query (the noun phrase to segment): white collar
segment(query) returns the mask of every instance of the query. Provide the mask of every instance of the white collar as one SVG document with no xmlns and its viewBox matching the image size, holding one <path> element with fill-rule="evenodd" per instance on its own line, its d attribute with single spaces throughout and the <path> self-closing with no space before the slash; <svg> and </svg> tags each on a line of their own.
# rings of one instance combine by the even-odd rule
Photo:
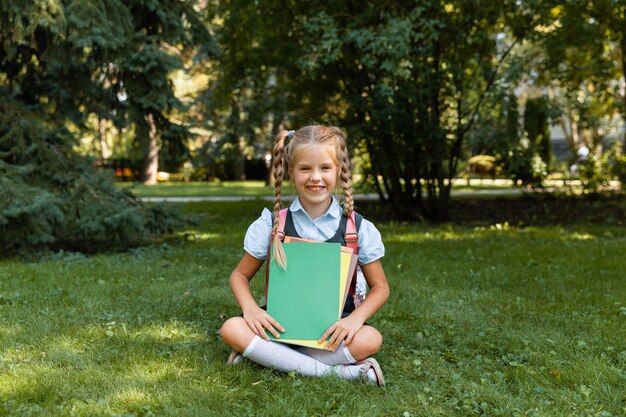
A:
<svg viewBox="0 0 626 417">
<path fill-rule="evenodd" d="M 342 211 L 341 207 L 338 202 L 334 195 L 331 195 L 332 202 L 329 208 L 324 214 L 320 216 L 320 218 L 329 215 L 334 218 L 337 218 L 341 216 Z M 301 211 L 307 214 L 297 196 L 290 205 L 289 209 L 292 213 L 294 212 Z"/>
</svg>

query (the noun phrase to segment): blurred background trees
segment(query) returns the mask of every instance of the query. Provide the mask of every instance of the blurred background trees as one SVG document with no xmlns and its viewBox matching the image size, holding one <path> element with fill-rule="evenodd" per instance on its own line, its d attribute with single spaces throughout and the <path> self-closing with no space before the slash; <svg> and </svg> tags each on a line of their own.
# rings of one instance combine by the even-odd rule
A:
<svg viewBox="0 0 626 417">
<path fill-rule="evenodd" d="M 132 130 L 132 134 L 123 137 L 128 140 L 127 149 L 137 149 L 143 163 L 138 166 L 139 174 L 147 183 L 156 182 L 158 154 L 173 166 L 185 156 L 183 142 L 189 134 L 187 126 L 176 120 L 176 114 L 185 111 L 184 103 L 174 95 L 172 73 L 176 70 L 185 71 L 185 63 L 217 53 L 201 14 L 192 3 L 173 1 L 156 2 L 105 0 L 99 2 L 42 0 L 33 2 L 3 2 L 0 6 L 0 175 L 2 179 L 0 207 L 0 246 L 7 251 L 44 244 L 71 247 L 127 246 L 171 229 L 173 225 L 159 208 L 147 208 L 126 192 L 117 191 L 105 174 L 94 169 L 96 164 L 76 153 L 77 139 L 90 132 L 104 162 L 112 155 L 107 130 L 113 127 L 121 132 Z"/>
<path fill-rule="evenodd" d="M 401 2 L 369 3 L 363 8 L 348 0 L 329 6 L 304 2 L 266 1 L 262 8 L 248 2 L 216 2 L 223 19 L 217 33 L 225 34 L 225 50 L 238 49 L 220 59 L 222 80 L 236 79 L 248 93 L 248 121 L 256 111 L 255 128 L 266 126 L 265 132 L 273 132 L 280 123 L 295 127 L 313 120 L 346 127 L 355 153 L 362 156 L 364 178 L 398 216 L 408 218 L 423 217 L 442 220 L 446 218 L 451 184 L 472 154 L 494 154 L 505 175 L 525 185 L 540 186 L 553 161 L 549 125 L 563 126 L 573 159 L 582 143 L 601 155 L 604 139 L 619 136 L 624 127 L 617 102 L 624 89 L 617 58 L 621 38 L 594 17 L 608 4 L 588 2 L 482 2 L 478 8 L 475 2 L 423 2 L 416 6 Z"/>
<path fill-rule="evenodd" d="M 240 0 L 138 1 L 39 0 L 32 2 L 3 2 L 0 6 L 0 98 L 2 102 L 0 133 L 0 167 L 5 195 L 23 195 L 22 199 L 6 197 L 0 204 L 0 227 L 19 211 L 45 216 L 31 221 L 44 240 L 53 239 L 52 224 L 66 222 L 71 209 L 59 218 L 65 199 L 52 201 L 83 178 L 100 178 L 99 169 L 112 167 L 118 178 L 155 183 L 160 170 L 176 180 L 196 180 L 266 178 L 272 139 L 279 128 L 295 128 L 313 122 L 337 124 L 347 131 L 353 154 L 359 163 L 359 179 L 380 195 L 397 217 L 443 220 L 447 217 L 452 180 L 468 171 L 470 157 L 483 155 L 499 174 L 525 185 L 540 186 L 546 175 L 562 170 L 562 177 L 571 178 L 568 167 L 583 144 L 591 152 L 576 174 L 593 190 L 612 178 L 623 178 L 626 110 L 626 2 L 621 0 L 557 1 L 476 1 L 370 2 L 337 1 L 332 4 L 286 0 L 270 0 L 259 3 Z M 552 152 L 551 132 L 560 127 L 569 149 L 569 158 L 557 160 Z M 27 196 L 37 195 L 51 211 L 39 211 Z M 48 149 L 35 159 L 28 157 L 39 147 Z M 49 163 L 55 153 L 65 155 L 56 165 Z M 95 186 L 91 179 L 85 179 L 87 189 Z M 115 195 L 113 188 L 98 194 Z M 80 174 L 66 167 L 81 167 Z"/>
</svg>

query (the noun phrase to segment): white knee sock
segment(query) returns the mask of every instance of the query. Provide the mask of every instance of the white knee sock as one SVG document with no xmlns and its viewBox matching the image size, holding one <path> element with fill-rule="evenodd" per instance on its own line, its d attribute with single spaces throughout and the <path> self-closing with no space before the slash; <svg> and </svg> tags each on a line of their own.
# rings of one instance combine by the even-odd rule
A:
<svg viewBox="0 0 626 417">
<path fill-rule="evenodd" d="M 352 364 L 356 362 L 356 359 L 352 357 L 352 356 L 345 344 L 343 342 L 335 352 L 307 347 L 294 347 L 295 350 L 328 365 L 341 365 Z"/>
<path fill-rule="evenodd" d="M 341 378 L 350 380 L 360 378 L 359 371 L 362 366 L 338 365 L 334 366 L 328 365 L 277 342 L 267 342 L 256 335 L 244 351 L 243 356 L 262 366 L 270 367 L 279 371 L 288 372 L 294 371 L 305 376 L 322 376 L 334 374 Z"/>
</svg>

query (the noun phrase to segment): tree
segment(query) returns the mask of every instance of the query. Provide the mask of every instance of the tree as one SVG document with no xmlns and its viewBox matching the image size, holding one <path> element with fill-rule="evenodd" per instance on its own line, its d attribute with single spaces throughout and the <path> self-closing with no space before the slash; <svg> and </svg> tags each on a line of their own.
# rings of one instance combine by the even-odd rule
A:
<svg viewBox="0 0 626 417">
<path fill-rule="evenodd" d="M 626 84 L 626 1 L 622 0 L 594 0 L 588 5 L 589 23 L 596 23 L 600 26 L 605 44 L 616 52 L 613 56 L 619 58 L 614 61 L 614 65 L 621 70 L 622 85 Z M 620 111 L 623 124 L 623 143 L 622 145 L 623 153 L 626 154 L 626 91 L 622 88 L 617 90 L 621 96 L 621 105 L 618 107 Z"/>
<path fill-rule="evenodd" d="M 539 28 L 542 36 L 536 39 L 537 48 L 530 57 L 530 71 L 537 75 L 531 80 L 533 85 L 547 90 L 552 102 L 560 106 L 562 115 L 558 118 L 574 155 L 578 146 L 583 142 L 590 148 L 601 152 L 602 139 L 612 130 L 621 111 L 622 126 L 626 119 L 624 102 L 626 98 L 620 90 L 620 77 L 624 81 L 626 52 L 626 43 L 622 43 L 626 29 L 624 18 L 626 4 L 622 1 L 594 0 L 583 2 L 564 2 L 550 9 L 550 14 L 554 22 Z"/>
<path fill-rule="evenodd" d="M 212 130 L 218 133 L 212 143 L 206 143 L 199 155 L 200 159 L 223 163 L 225 176 L 235 179 L 242 179 L 246 176 L 243 171 L 245 159 L 262 152 L 271 149 L 274 134 L 278 132 L 280 126 L 289 125 L 293 120 L 290 116 L 299 112 L 300 105 L 294 97 L 299 95 L 291 89 L 300 73 L 294 60 L 298 53 L 298 45 L 291 42 L 290 28 L 293 17 L 289 12 L 288 5 L 276 1 L 264 2 L 262 7 L 253 2 L 241 0 L 215 1 L 206 8 L 210 11 L 209 21 L 216 22 L 216 39 L 222 53 L 216 65 L 208 69 L 215 81 L 201 97 L 197 110 L 207 115 L 213 122 Z M 283 26 L 272 22 L 286 22 Z M 219 159 L 209 154 L 219 154 Z"/>
<path fill-rule="evenodd" d="M 44 34 L 50 29 L 55 35 L 54 44 L 32 45 L 21 44 L 17 49 L 29 49 L 39 63 L 46 61 L 49 65 L 30 68 L 30 73 L 38 75 L 24 80 L 32 94 L 45 96 L 48 101 L 54 98 L 55 106 L 63 102 L 59 116 L 81 129 L 87 129 L 87 118 L 94 113 L 101 124 L 110 119 L 116 126 L 135 125 L 135 148 L 144 160 L 144 182 L 155 183 L 158 163 L 159 148 L 164 148 L 168 157 L 180 160 L 185 151 L 184 142 L 190 135 L 187 127 L 175 121 L 173 116 L 188 108 L 174 94 L 171 76 L 175 71 L 190 72 L 194 62 L 217 56 L 218 51 L 206 27 L 196 1 L 134 1 L 104 0 L 96 3 L 85 0 L 73 0 L 66 5 L 50 1 L 28 7 L 7 7 L 2 25 L 20 34 L 20 23 L 11 14 L 17 10 L 23 18 L 30 19 L 39 15 L 51 17 L 38 26 L 36 21 L 27 20 L 36 34 Z M 43 79 L 61 86 L 65 95 L 60 97 L 46 89 Z"/>
<path fill-rule="evenodd" d="M 144 158 L 143 182 L 150 184 L 156 183 L 159 154 L 159 137 L 162 146 L 171 159 L 181 158 L 185 152 L 184 141 L 190 134 L 185 126 L 172 121 L 172 113 L 185 111 L 187 107 L 175 96 L 170 74 L 176 71 L 186 71 L 194 60 L 200 60 L 217 55 L 217 50 L 198 11 L 194 8 L 197 2 L 171 0 L 155 2 L 132 1 L 126 6 L 125 15 L 121 21 L 129 35 L 119 49 L 103 51 L 102 59 L 106 60 L 107 52 L 113 55 L 107 65 L 108 71 L 103 74 L 102 81 L 124 98 L 120 104 L 129 120 L 137 126 L 137 146 Z M 86 27 L 98 27 L 101 21 L 94 21 Z"/>
<path fill-rule="evenodd" d="M 164 115 L 175 105 L 166 71 L 174 67 L 174 58 L 164 51 L 167 41 L 179 42 L 182 50 L 206 38 L 207 33 L 190 2 L 121 2 L 117 0 L 104 0 L 97 3 L 82 1 L 63 3 L 51 1 L 0 4 L 0 173 L 2 177 L 0 207 L 0 247 L 9 251 L 43 245 L 86 250 L 115 246 L 126 247 L 172 229 L 177 216 L 167 216 L 161 207 L 147 208 L 127 193 L 116 191 L 110 180 L 93 169 L 88 161 L 73 152 L 75 141 L 67 126 L 84 126 L 91 113 L 123 124 L 127 116 L 131 121 L 146 120 L 146 125 L 168 133 L 172 124 Z M 205 50 L 212 45 L 208 42 L 197 50 Z M 141 77 L 151 77 L 150 81 L 142 84 Z"/>
<path fill-rule="evenodd" d="M 530 142 L 538 146 L 540 155 L 546 166 L 549 166 L 552 158 L 552 146 L 550 140 L 548 105 L 546 97 L 539 97 L 537 98 L 531 98 L 526 101 L 524 116 L 524 127 L 528 138 Z"/>
<path fill-rule="evenodd" d="M 35 248 L 51 248 L 90 252 L 102 250 L 121 249 L 148 242 L 157 236 L 174 230 L 186 224 L 180 216 L 159 206 L 148 208 L 126 191 L 115 190 L 109 174 L 95 170 L 88 159 L 79 156 L 72 150 L 73 138 L 65 128 L 52 126 L 42 113 L 42 108 L 37 105 L 28 106 L 5 96 L 0 103 L 0 253 L 5 256 L 18 252 Z"/>
<path fill-rule="evenodd" d="M 342 125 L 348 129 L 352 147 L 365 149 L 369 153 L 371 178 L 396 214 L 405 217 L 422 216 L 443 221 L 447 216 L 451 180 L 456 174 L 464 143 L 487 93 L 499 79 L 499 68 L 515 46 L 544 16 L 528 2 L 487 2 L 460 1 L 444 4 L 436 0 L 412 4 L 397 1 L 357 4 L 351 1 L 336 2 L 331 6 L 316 2 L 265 2 L 263 9 L 237 11 L 257 22 L 281 22 L 255 31 L 252 47 L 239 52 L 253 62 L 268 54 L 282 58 L 267 62 L 269 68 L 282 68 L 289 95 L 288 108 L 295 109 L 289 115 L 293 123 L 314 119 Z M 231 22 L 225 19 L 224 28 L 229 31 Z"/>
</svg>

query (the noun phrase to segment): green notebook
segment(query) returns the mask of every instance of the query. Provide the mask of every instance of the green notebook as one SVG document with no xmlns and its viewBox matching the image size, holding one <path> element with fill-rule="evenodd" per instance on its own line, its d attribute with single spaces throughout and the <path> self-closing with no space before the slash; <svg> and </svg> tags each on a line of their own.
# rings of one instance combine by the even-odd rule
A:
<svg viewBox="0 0 626 417">
<path fill-rule="evenodd" d="M 280 269 L 271 259 L 268 287 L 267 306 L 268 314 L 275 318 L 286 330 L 279 339 L 302 340 L 318 340 L 328 328 L 337 321 L 340 308 L 341 245 L 337 243 L 282 243 L 287 260 L 287 270 Z M 273 340 L 272 335 L 268 334 Z"/>
</svg>

